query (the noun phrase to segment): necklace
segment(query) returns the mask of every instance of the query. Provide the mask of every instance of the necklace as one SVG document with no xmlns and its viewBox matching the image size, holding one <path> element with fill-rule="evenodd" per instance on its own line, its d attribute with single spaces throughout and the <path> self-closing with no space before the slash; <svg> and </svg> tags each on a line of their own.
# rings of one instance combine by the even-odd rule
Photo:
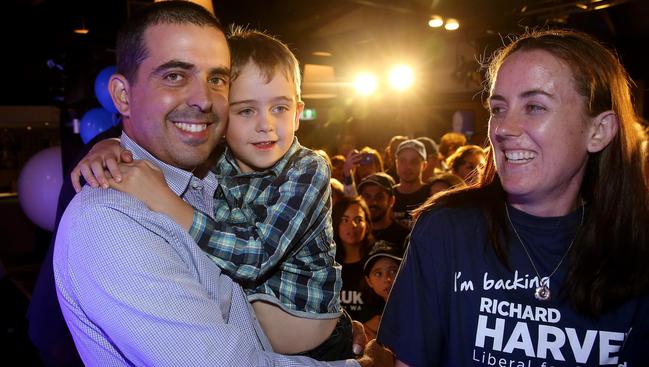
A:
<svg viewBox="0 0 649 367">
<path fill-rule="evenodd" d="M 537 300 L 542 301 L 549 301 L 551 298 L 551 292 L 549 286 L 549 281 L 559 268 L 572 247 L 577 236 L 577 232 L 562 257 L 551 273 L 543 280 L 534 263 L 528 250 L 512 221 L 509 213 L 507 204 L 505 202 L 505 209 L 508 220 L 518 240 L 522 246 L 539 280 L 539 286 L 536 287 L 534 295 Z M 581 206 L 581 218 L 579 226 L 583 225 L 584 215 L 584 204 L 582 200 Z"/>
</svg>

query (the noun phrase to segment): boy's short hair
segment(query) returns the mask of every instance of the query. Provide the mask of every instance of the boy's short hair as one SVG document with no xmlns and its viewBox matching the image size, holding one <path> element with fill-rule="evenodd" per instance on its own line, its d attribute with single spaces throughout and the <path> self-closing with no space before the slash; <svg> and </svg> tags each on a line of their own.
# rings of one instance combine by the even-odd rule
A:
<svg viewBox="0 0 649 367">
<path fill-rule="evenodd" d="M 266 81 L 270 82 L 279 68 L 286 78 L 294 83 L 297 100 L 301 101 L 301 80 L 299 62 L 288 46 L 276 38 L 262 32 L 254 30 L 249 30 L 243 27 L 232 27 L 228 36 L 228 41 L 231 51 L 231 80 L 235 80 L 241 72 L 242 68 L 251 62 L 258 67 Z"/>
</svg>

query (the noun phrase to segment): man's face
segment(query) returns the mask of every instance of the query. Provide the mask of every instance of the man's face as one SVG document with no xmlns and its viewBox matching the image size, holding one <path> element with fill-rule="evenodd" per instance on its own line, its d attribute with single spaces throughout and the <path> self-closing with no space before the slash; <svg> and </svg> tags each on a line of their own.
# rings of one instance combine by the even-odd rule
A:
<svg viewBox="0 0 649 367">
<path fill-rule="evenodd" d="M 389 215 L 394 203 L 394 196 L 389 195 L 384 189 L 377 185 L 372 183 L 366 183 L 362 186 L 360 194 L 367 204 L 369 208 L 372 222 L 376 223 L 383 219 L 387 215 Z"/>
<path fill-rule="evenodd" d="M 136 80 L 131 84 L 124 80 L 125 89 L 112 97 L 125 103 L 119 103 L 126 132 L 131 138 L 161 161 L 186 170 L 191 170 L 205 161 L 223 134 L 227 120 L 230 56 L 224 33 L 212 27 L 202 27 L 191 24 L 157 24 L 145 30 L 144 39 L 148 54 L 138 68 Z"/>
<path fill-rule="evenodd" d="M 397 173 L 401 182 L 408 183 L 418 182 L 421 178 L 421 174 L 424 168 L 426 161 L 413 149 L 404 149 L 397 154 L 396 161 Z"/>
<path fill-rule="evenodd" d="M 270 168 L 285 155 L 291 146 L 295 132 L 299 127 L 299 117 L 304 105 L 297 98 L 294 84 L 280 70 L 276 70 L 270 83 L 254 63 L 249 62 L 232 83 L 230 94 L 230 102 L 229 125 L 225 135 L 228 145 L 234 154 L 240 169 L 245 173 Z"/>
</svg>

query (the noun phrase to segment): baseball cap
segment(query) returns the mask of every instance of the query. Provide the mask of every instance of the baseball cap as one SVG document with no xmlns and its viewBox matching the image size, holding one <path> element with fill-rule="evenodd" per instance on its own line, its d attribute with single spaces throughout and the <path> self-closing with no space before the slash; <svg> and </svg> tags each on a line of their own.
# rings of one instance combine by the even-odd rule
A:
<svg viewBox="0 0 649 367">
<path fill-rule="evenodd" d="M 400 262 L 402 259 L 402 253 L 400 249 L 394 244 L 390 242 L 384 240 L 380 240 L 375 242 L 375 243 L 371 249 L 365 262 L 363 268 L 364 273 L 370 272 L 371 268 L 376 260 L 382 257 L 386 257 L 391 258 Z"/>
<path fill-rule="evenodd" d="M 425 146 L 419 141 L 415 139 L 411 139 L 403 142 L 399 145 L 397 149 L 396 154 L 398 156 L 400 152 L 406 149 L 411 149 L 415 151 L 421 156 L 423 160 L 427 160 L 426 150 Z"/>
<path fill-rule="evenodd" d="M 419 137 L 415 139 L 420 142 L 424 145 L 426 153 L 429 155 L 435 155 L 439 154 L 438 144 L 432 139 L 427 137 Z"/>
<path fill-rule="evenodd" d="M 363 185 L 370 184 L 375 184 L 387 191 L 390 195 L 394 195 L 393 187 L 396 183 L 393 178 L 389 175 L 383 172 L 378 172 L 364 177 L 358 185 L 358 191 L 361 192 Z"/>
</svg>

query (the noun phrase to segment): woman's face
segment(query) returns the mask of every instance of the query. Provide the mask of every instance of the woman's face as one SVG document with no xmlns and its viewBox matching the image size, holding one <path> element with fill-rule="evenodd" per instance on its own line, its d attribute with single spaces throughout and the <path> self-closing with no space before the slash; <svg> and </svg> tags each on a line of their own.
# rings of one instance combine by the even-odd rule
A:
<svg viewBox="0 0 649 367">
<path fill-rule="evenodd" d="M 582 182 L 588 157 L 588 144 L 591 134 L 592 119 L 585 115 L 585 98 L 577 93 L 572 71 L 567 64 L 548 52 L 540 50 L 515 52 L 506 59 L 499 69 L 489 97 L 491 115 L 489 123 L 489 136 L 494 152 L 496 168 L 510 203 L 521 210 L 538 215 L 561 215 L 574 204 Z M 557 209 L 565 211 L 557 214 Z"/>
<path fill-rule="evenodd" d="M 473 171 L 480 167 L 484 166 L 484 155 L 480 153 L 472 153 L 465 156 L 463 164 L 458 167 L 456 174 L 461 178 L 468 184 L 472 184 L 477 181 L 478 175 L 471 175 Z"/>
<path fill-rule="evenodd" d="M 345 245 L 353 245 L 360 244 L 365 237 L 368 229 L 367 226 L 367 219 L 363 210 L 358 204 L 351 204 L 344 212 L 338 228 L 338 233 L 341 240 Z"/>
</svg>

